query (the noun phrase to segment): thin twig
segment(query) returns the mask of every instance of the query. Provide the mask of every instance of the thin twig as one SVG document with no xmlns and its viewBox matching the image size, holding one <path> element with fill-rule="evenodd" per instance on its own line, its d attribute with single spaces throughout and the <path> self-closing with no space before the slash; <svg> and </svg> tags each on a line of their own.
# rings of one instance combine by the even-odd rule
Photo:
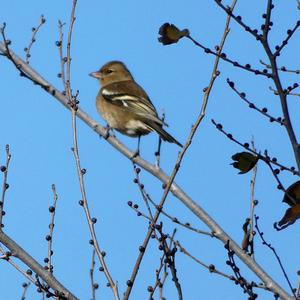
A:
<svg viewBox="0 0 300 300">
<path fill-rule="evenodd" d="M 279 169 L 274 169 L 271 163 L 270 162 L 269 160 L 267 163 L 266 161 L 266 163 L 270 169 L 274 177 L 277 182 L 278 186 L 277 187 L 285 193 L 286 191 L 286 190 L 283 185 L 278 175 L 279 175 L 280 171 Z M 291 196 L 287 194 L 288 197 L 293 201 L 295 201 Z M 265 154 L 267 157 L 267 152 L 265 149 Z"/>
<path fill-rule="evenodd" d="M 278 71 L 286 72 L 289 73 L 300 74 L 300 70 L 298 69 L 299 70 L 295 70 L 289 69 L 284 66 L 281 67 L 280 68 L 279 66 Z M 271 65 L 266 63 L 262 60 L 259 60 L 261 64 L 265 66 L 266 68 L 271 69 L 272 69 L 272 66 Z"/>
<path fill-rule="evenodd" d="M 3 217 L 5 213 L 4 210 L 4 205 L 6 192 L 9 187 L 9 185 L 7 182 L 8 170 L 11 157 L 11 155 L 9 150 L 9 146 L 8 143 L 5 147 L 6 155 L 6 163 L 5 165 L 0 167 L 0 169 L 3 174 L 3 178 L 2 191 L 0 205 L 0 231 L 3 226 L 4 226 L 2 222 Z"/>
<path fill-rule="evenodd" d="M 134 169 L 135 171 L 136 177 L 134 181 L 138 186 L 143 199 L 147 208 L 149 216 L 149 218 L 152 222 L 153 218 L 153 215 L 150 207 L 149 202 L 146 191 L 145 192 L 144 185 L 141 183 L 139 173 L 140 175 L 141 170 L 142 169 L 138 168 L 134 165 Z"/>
<path fill-rule="evenodd" d="M 282 190 L 287 197 L 289 198 L 292 203 L 296 204 L 295 199 L 288 193 L 286 193 L 286 190 L 279 177 L 280 171 L 280 169 L 274 169 L 271 163 L 270 159 L 268 159 L 266 162 L 266 163 L 270 169 L 278 185 L 277 184 L 277 189 Z M 268 154 L 267 150 L 265 150 L 265 157 L 269 158 Z"/>
<path fill-rule="evenodd" d="M 242 17 L 241 16 L 237 16 L 233 14 L 233 9 L 230 7 L 226 6 L 221 3 L 221 0 L 215 0 L 216 4 L 224 10 L 227 14 L 229 16 L 237 22 L 241 27 L 245 29 L 246 32 L 248 32 L 255 37 L 256 40 L 260 40 L 262 39 L 262 35 L 258 34 L 258 30 L 256 29 L 252 29 L 246 24 L 242 21 Z"/>
<path fill-rule="evenodd" d="M 266 41 L 268 40 L 268 32 L 269 34 L 271 23 L 270 25 L 271 19 L 271 11 L 273 7 L 272 0 L 268 0 L 266 12 L 265 17 L 265 25 L 264 23 L 262 30 L 263 28 L 263 34 L 262 39 Z"/>
<path fill-rule="evenodd" d="M 180 221 L 177 217 L 173 217 L 169 214 L 163 209 L 161 209 L 161 214 L 165 216 L 171 220 L 175 223 L 187 229 L 197 233 L 209 236 L 214 237 L 214 236 L 213 232 L 209 232 L 207 231 L 201 230 L 190 225 L 192 224 L 185 222 L 185 223 Z M 148 200 L 156 207 L 157 210 L 159 208 L 157 204 L 151 199 Z"/>
<path fill-rule="evenodd" d="M 149 202 L 154 206 L 156 210 L 160 210 L 162 215 L 166 216 L 169 219 L 175 223 L 187 229 L 195 232 L 201 234 L 207 235 L 213 237 L 213 233 L 201 230 L 194 227 L 189 223 L 185 223 L 181 222 L 178 218 L 174 217 L 173 217 L 155 203 L 145 189 L 144 184 L 141 183 L 140 176 L 141 169 L 134 166 L 134 169 L 136 174 L 136 178 L 134 179 L 134 183 L 138 184 L 140 192 L 141 192 L 143 199 L 146 204 L 148 210 L 149 216 L 145 215 L 144 213 L 140 211 L 136 205 L 132 205 L 132 201 L 129 201 L 128 204 L 131 208 L 137 212 L 138 216 L 142 216 L 151 222 L 153 219 L 153 215 L 151 211 L 151 209 L 149 205 Z"/>
<path fill-rule="evenodd" d="M 49 211 L 51 215 L 51 220 L 49 226 L 49 234 L 46 238 L 48 241 L 48 257 L 47 261 L 48 267 L 48 271 L 51 273 L 53 273 L 52 257 L 53 253 L 52 246 L 53 237 L 54 223 L 55 217 L 56 207 L 58 196 L 56 190 L 56 188 L 54 184 L 52 184 L 53 201 L 53 205 L 49 207 Z"/>
<path fill-rule="evenodd" d="M 280 46 L 276 46 L 275 48 L 276 50 L 273 55 L 275 56 L 273 57 L 277 57 L 285 46 L 289 43 L 288 42 L 293 35 L 296 31 L 300 25 L 300 21 L 298 20 L 292 29 L 287 30 L 287 36 L 282 42 Z M 270 61 L 272 68 L 273 71 L 274 69 L 274 64 Z M 276 68 L 275 67 L 276 71 L 278 70 L 277 66 Z"/>
<path fill-rule="evenodd" d="M 90 278 L 92 293 L 92 298 L 90 299 L 95 300 L 96 300 L 96 289 L 98 288 L 98 284 L 94 282 L 94 276 L 95 260 L 95 249 L 93 249 L 91 263 L 90 274 Z"/>
<path fill-rule="evenodd" d="M 173 217 L 164 210 L 166 209 L 161 209 L 150 197 L 148 193 L 147 196 L 147 197 L 149 201 L 157 210 L 159 209 L 161 210 L 161 214 L 165 216 L 172 221 L 177 224 L 187 229 L 197 233 L 214 237 L 214 236 L 213 232 L 210 232 L 198 229 L 192 226 L 191 225 L 190 223 L 186 222 L 185 223 L 180 221 L 177 217 Z"/>
<path fill-rule="evenodd" d="M 184 248 L 181 243 L 177 240 L 178 241 L 174 241 L 174 242 L 181 252 L 194 261 L 198 264 L 202 266 L 210 272 L 221 276 L 235 282 L 236 279 L 231 275 L 229 275 L 223 272 L 218 270 L 214 264 L 209 264 L 209 265 L 203 262 L 197 258 Z M 267 288 L 262 284 L 258 284 L 253 282 L 252 284 L 254 287 L 261 288 L 266 290 L 270 290 Z"/>
<path fill-rule="evenodd" d="M 160 299 L 163 299 L 163 291 L 165 284 L 166 281 L 168 277 L 169 273 L 167 272 L 167 268 L 166 264 L 164 264 L 164 268 L 162 269 L 164 269 L 163 276 L 161 282 L 161 284 L 159 286 L 159 293 Z"/>
<path fill-rule="evenodd" d="M 26 53 L 26 58 L 25 60 L 28 65 L 30 60 L 31 54 L 30 52 L 32 47 L 36 40 L 36 35 L 41 27 L 46 21 L 46 20 L 43 15 L 41 15 L 38 26 L 32 28 L 32 36 L 28 46 L 24 50 Z"/>
<path fill-rule="evenodd" d="M 59 39 L 56 43 L 57 48 L 58 46 L 60 61 L 61 67 L 61 71 L 59 74 L 59 78 L 60 76 L 63 84 L 64 89 L 66 84 L 65 79 L 65 70 L 64 68 L 66 61 L 63 56 L 63 38 L 64 36 L 63 31 L 63 27 L 65 24 L 66 23 L 62 23 L 59 19 L 58 23 L 59 35 Z"/>
<path fill-rule="evenodd" d="M 160 259 L 160 265 L 158 269 L 156 271 L 156 281 L 154 285 L 148 287 L 149 295 L 149 300 L 153 300 L 153 296 L 158 286 L 159 288 L 159 295 L 160 293 L 159 299 L 163 299 L 163 290 L 164 284 L 168 275 L 166 263 L 166 254 L 164 250 L 163 253 Z M 170 242 L 168 246 L 168 248 L 171 248 L 172 244 L 172 242 L 176 233 L 176 229 L 174 229 L 171 237 L 170 238 Z M 163 274 L 162 279 L 160 279 L 160 274 L 162 270 L 164 271 Z"/>
<path fill-rule="evenodd" d="M 232 276 L 226 274 L 222 272 L 217 270 L 215 266 L 216 265 L 210 264 L 206 264 L 197 258 L 189 252 L 187 251 L 185 247 L 183 247 L 181 243 L 177 240 L 178 241 L 174 241 L 174 242 L 179 249 L 182 253 L 189 257 L 198 264 L 202 266 L 212 273 L 215 273 L 231 280 L 232 280 Z"/>
<path fill-rule="evenodd" d="M 164 258 L 165 260 L 165 254 L 163 253 L 160 259 L 160 264 L 158 269 L 156 269 L 156 279 L 155 283 L 151 286 L 148 287 L 149 295 L 149 300 L 152 300 L 153 298 L 153 296 L 157 288 L 158 287 L 159 287 L 161 291 L 162 289 L 163 284 L 161 279 L 160 278 L 160 274 L 163 269 L 164 266 L 165 268 Z M 162 297 L 162 295 L 160 295 L 160 300 Z M 167 273 L 166 270 L 165 273 Z M 166 274 L 165 278 L 167 276 Z"/>
<path fill-rule="evenodd" d="M 144 213 L 140 210 L 137 204 L 133 204 L 132 201 L 128 201 L 127 203 L 130 208 L 134 210 L 137 214 L 137 216 L 141 216 L 143 217 L 151 223 L 153 219 Z"/>
<path fill-rule="evenodd" d="M 296 296 L 294 288 L 293 288 L 291 283 L 283 266 L 280 258 L 277 253 L 275 249 L 271 244 L 266 242 L 263 232 L 262 233 L 258 225 L 258 221 L 259 217 L 255 215 L 255 227 L 262 241 L 262 244 L 267 246 L 273 253 L 275 257 L 278 262 L 281 269 L 288 284 L 292 293 L 297 300 Z"/>
<path fill-rule="evenodd" d="M 28 280 L 34 284 L 35 282 L 34 278 L 25 271 L 18 265 L 16 264 L 12 258 L 12 253 L 8 251 L 5 251 L 0 245 L 0 253 L 2 253 L 2 256 L 0 258 L 1 260 L 5 260 L 6 261 L 12 266 L 19 272 Z"/>
<path fill-rule="evenodd" d="M 25 300 L 26 298 L 26 293 L 31 283 L 29 282 L 25 283 L 22 284 L 23 290 L 23 291 L 22 295 L 21 300 Z"/>
<path fill-rule="evenodd" d="M 248 282 L 241 274 L 240 269 L 237 265 L 234 258 L 235 252 L 231 250 L 230 249 L 230 244 L 229 240 L 226 246 L 225 244 L 225 248 L 227 249 L 228 261 L 227 259 L 226 264 L 230 266 L 234 274 L 235 281 L 243 290 L 243 292 L 248 294 L 249 296 L 248 300 L 249 299 L 255 299 L 259 296 L 253 292 L 253 288 L 254 286 L 253 284 Z"/>
<path fill-rule="evenodd" d="M 30 68 L 25 68 L 24 64 L 25 65 L 29 66 L 28 65 L 25 61 L 22 61 L 19 57 L 18 59 L 23 62 L 20 64 L 15 60 L 13 56 L 15 56 L 12 52 L 9 47 L 10 44 L 11 46 L 11 40 L 7 39 L 6 36 L 5 31 L 6 27 L 6 23 L 2 23 L 4 24 L 0 27 L 0 31 L 3 39 L 3 43 L 0 44 L 1 48 L 2 55 L 8 58 L 13 64 L 17 70 L 19 70 L 21 78 L 22 77 L 24 77 L 28 79 L 34 83 L 34 84 L 38 85 L 48 92 L 49 92 L 49 84 L 43 84 L 40 79 L 36 79 L 32 76 L 31 76 L 30 72 L 28 73 L 25 71 L 30 71 Z"/>
<path fill-rule="evenodd" d="M 250 213 L 249 217 L 250 221 L 249 226 L 250 227 L 249 231 L 249 235 L 250 251 L 250 255 L 251 255 L 253 259 L 255 259 L 254 256 L 254 209 L 256 205 L 255 192 L 255 186 L 257 173 L 257 169 L 258 167 L 256 163 L 252 171 L 252 177 L 250 183 Z M 254 145 L 254 140 L 253 138 L 251 142 L 252 146 L 252 148 L 256 153 L 255 143 Z"/>
<path fill-rule="evenodd" d="M 267 108 L 265 108 L 265 107 L 261 109 L 256 106 L 253 102 L 249 101 L 246 97 L 246 93 L 238 91 L 236 87 L 235 88 L 235 83 L 228 78 L 227 81 L 228 84 L 231 89 L 245 102 L 250 106 L 248 107 L 257 111 L 266 117 L 271 121 L 269 122 L 276 122 L 280 124 L 280 125 L 284 125 L 284 120 L 280 117 L 276 118 L 270 115 L 268 112 Z"/>
<path fill-rule="evenodd" d="M 77 99 L 78 93 L 74 96 L 72 95 L 71 82 L 71 47 L 72 33 L 73 27 L 75 20 L 75 12 L 76 8 L 77 0 L 73 0 L 70 23 L 69 26 L 67 42 L 67 48 L 66 71 L 65 90 L 71 110 L 72 116 L 72 125 L 73 145 L 72 149 L 74 156 L 76 164 L 77 173 L 79 181 L 80 189 L 82 197 L 82 205 L 84 209 L 90 232 L 92 240 L 91 241 L 92 245 L 93 245 L 102 267 L 105 275 L 112 290 L 116 300 L 119 300 L 119 296 L 117 284 L 113 280 L 106 265 L 104 258 L 104 252 L 101 251 L 94 227 L 96 219 L 91 217 L 89 209 L 88 204 L 85 188 L 84 179 L 83 177 L 86 171 L 81 168 L 80 158 L 79 153 L 77 135 L 77 121 L 76 123 L 77 116 L 76 116 L 78 108 L 78 101 Z"/>
<path fill-rule="evenodd" d="M 191 40 L 194 44 L 204 50 L 205 53 L 214 55 L 215 56 L 218 58 L 223 60 L 229 63 L 235 67 L 239 68 L 254 74 L 257 75 L 261 75 L 269 78 L 273 77 L 271 73 L 268 73 L 267 69 L 265 69 L 262 71 L 252 68 L 250 64 L 246 63 L 248 64 L 243 65 L 238 62 L 233 60 L 233 59 L 228 58 L 226 54 L 219 51 L 210 50 L 212 49 L 206 47 L 199 42 L 194 39 L 191 35 L 188 35 L 187 38 Z"/>
<path fill-rule="evenodd" d="M 293 93 L 287 90 L 285 91 L 287 91 L 286 94 L 288 96 L 300 96 L 300 93 Z M 269 85 L 269 90 L 273 92 L 275 96 L 276 95 L 279 95 L 277 90 L 270 86 Z M 294 89 L 294 87 L 290 87 L 290 90 Z M 295 87 L 295 84 L 294 85 Z"/>
<path fill-rule="evenodd" d="M 175 245 L 172 249 L 170 246 L 168 246 L 166 242 L 167 236 L 162 232 L 162 224 L 160 224 L 161 226 L 156 227 L 156 230 L 159 232 L 160 236 L 160 245 L 165 255 L 165 263 L 167 263 L 167 265 L 171 272 L 172 277 L 172 281 L 173 281 L 177 290 L 178 296 L 178 300 L 183 300 L 182 288 L 181 287 L 177 274 L 176 266 L 175 261 L 175 257 L 177 249 Z M 170 245 L 172 245 L 172 241 L 176 232 L 174 229 Z"/>
<path fill-rule="evenodd" d="M 68 32 L 67 39 L 67 47 L 66 66 L 66 73 L 65 90 L 67 94 L 67 96 L 70 102 L 73 100 L 72 92 L 71 87 L 71 47 L 72 33 L 75 20 L 76 20 L 75 13 L 77 2 L 77 0 L 73 0 L 71 15 Z"/>
<path fill-rule="evenodd" d="M 300 93 L 289 93 L 289 96 L 295 96 L 300 97 Z"/>
</svg>

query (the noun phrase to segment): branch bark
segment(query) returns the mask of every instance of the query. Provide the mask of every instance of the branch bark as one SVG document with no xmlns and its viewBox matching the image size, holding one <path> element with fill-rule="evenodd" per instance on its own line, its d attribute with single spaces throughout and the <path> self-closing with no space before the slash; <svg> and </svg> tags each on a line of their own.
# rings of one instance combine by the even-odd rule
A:
<svg viewBox="0 0 300 300">
<path fill-rule="evenodd" d="M 8 248 L 11 252 L 14 257 L 16 257 L 22 261 L 50 286 L 53 290 L 58 292 L 61 298 L 59 299 L 78 300 L 78 298 L 76 297 L 59 282 L 51 273 L 46 271 L 43 267 L 22 248 L 14 241 L 0 229 L 0 242 Z"/>
</svg>

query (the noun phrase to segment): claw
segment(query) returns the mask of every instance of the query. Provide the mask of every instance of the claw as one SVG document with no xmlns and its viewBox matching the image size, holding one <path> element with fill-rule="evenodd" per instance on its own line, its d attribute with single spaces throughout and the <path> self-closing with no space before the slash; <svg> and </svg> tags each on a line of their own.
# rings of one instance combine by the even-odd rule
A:
<svg viewBox="0 0 300 300">
<path fill-rule="evenodd" d="M 139 156 L 140 154 L 139 150 L 136 150 L 130 159 L 132 160 Z"/>
<path fill-rule="evenodd" d="M 113 129 L 107 124 L 106 128 L 105 126 L 106 131 L 104 135 L 103 134 L 103 138 L 107 140 L 108 139 L 110 135 L 110 131 Z"/>
</svg>

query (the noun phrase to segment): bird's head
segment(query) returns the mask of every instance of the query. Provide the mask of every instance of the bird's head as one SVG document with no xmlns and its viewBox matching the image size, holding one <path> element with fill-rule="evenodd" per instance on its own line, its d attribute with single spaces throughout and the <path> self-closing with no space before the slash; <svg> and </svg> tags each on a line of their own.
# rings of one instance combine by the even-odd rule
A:
<svg viewBox="0 0 300 300">
<path fill-rule="evenodd" d="M 89 75 L 99 80 L 102 86 L 115 82 L 130 80 L 134 80 L 130 72 L 125 65 L 125 64 L 119 61 L 111 61 L 102 66 L 99 70 L 91 73 Z"/>
</svg>

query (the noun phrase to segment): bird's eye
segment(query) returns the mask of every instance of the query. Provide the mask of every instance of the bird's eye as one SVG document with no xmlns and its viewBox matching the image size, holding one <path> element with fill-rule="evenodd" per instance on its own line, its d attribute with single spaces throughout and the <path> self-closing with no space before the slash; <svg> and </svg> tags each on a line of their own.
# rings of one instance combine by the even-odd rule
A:
<svg viewBox="0 0 300 300">
<path fill-rule="evenodd" d="M 114 71 L 111 69 L 107 69 L 106 72 L 108 74 L 110 74 Z"/>
</svg>

